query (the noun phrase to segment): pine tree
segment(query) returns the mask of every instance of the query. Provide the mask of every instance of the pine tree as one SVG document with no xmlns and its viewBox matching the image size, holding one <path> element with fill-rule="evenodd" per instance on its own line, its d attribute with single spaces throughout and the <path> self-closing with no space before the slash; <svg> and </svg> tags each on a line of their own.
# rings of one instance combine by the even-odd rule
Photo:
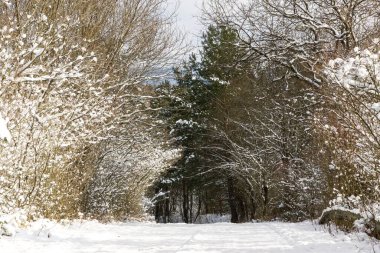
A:
<svg viewBox="0 0 380 253">
<path fill-rule="evenodd" d="M 206 212 L 210 209 L 218 209 L 222 212 L 226 211 L 225 206 L 214 208 L 215 200 L 203 197 L 211 195 L 210 191 L 223 192 L 223 178 L 220 177 L 220 173 L 208 172 L 212 167 L 213 160 L 210 156 L 208 148 L 212 142 L 218 141 L 209 133 L 214 131 L 215 123 L 214 117 L 216 112 L 215 107 L 221 106 L 220 96 L 229 89 L 229 81 L 239 75 L 235 65 L 238 50 L 236 44 L 237 36 L 234 31 L 226 27 L 218 27 L 210 26 L 203 36 L 203 49 L 200 53 L 200 60 L 193 54 L 183 66 L 174 70 L 177 83 L 174 87 L 167 84 L 159 87 L 160 92 L 166 91 L 166 95 L 170 93 L 163 115 L 167 118 L 172 135 L 176 138 L 177 144 L 183 148 L 183 156 L 176 164 L 169 174 L 164 177 L 164 182 L 169 182 L 172 188 L 180 189 L 182 202 L 182 216 L 184 221 L 190 223 L 194 221 L 201 210 L 202 201 Z M 197 214 L 193 214 L 193 209 L 197 209 Z M 161 183 L 162 188 L 169 188 Z M 220 199 L 225 197 L 220 195 Z"/>
</svg>

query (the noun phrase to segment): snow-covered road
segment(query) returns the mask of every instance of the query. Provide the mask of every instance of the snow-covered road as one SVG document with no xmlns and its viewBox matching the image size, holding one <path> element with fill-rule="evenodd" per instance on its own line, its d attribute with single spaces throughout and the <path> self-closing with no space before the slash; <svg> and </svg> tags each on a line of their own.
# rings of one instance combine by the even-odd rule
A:
<svg viewBox="0 0 380 253">
<path fill-rule="evenodd" d="M 205 252 L 242 253 L 246 252 L 269 253 L 279 252 L 288 253 L 338 253 L 373 252 L 373 247 L 368 240 L 361 241 L 355 235 L 348 236 L 341 234 L 333 236 L 310 223 L 291 224 L 274 222 L 270 223 L 232 224 L 225 223 L 201 225 L 172 224 L 162 225 L 147 223 L 134 223 L 102 225 L 96 222 L 75 223 L 69 226 L 64 226 L 48 222 L 44 224 L 38 223 L 28 230 L 20 232 L 11 238 L 0 237 L 0 253 L 15 253 L 83 253 L 122 253 L 145 252 L 149 253 L 160 252 L 164 253 L 179 252 L 189 253 L 194 252 L 198 253 Z"/>
</svg>

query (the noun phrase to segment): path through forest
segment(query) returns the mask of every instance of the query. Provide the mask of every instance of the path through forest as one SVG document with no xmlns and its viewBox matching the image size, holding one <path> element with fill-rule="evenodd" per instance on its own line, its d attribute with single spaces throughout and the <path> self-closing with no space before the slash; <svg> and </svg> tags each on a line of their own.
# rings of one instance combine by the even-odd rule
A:
<svg viewBox="0 0 380 253">
<path fill-rule="evenodd" d="M 360 239 L 361 235 L 344 235 L 343 233 L 333 236 L 320 227 L 307 223 L 292 224 L 275 222 L 266 223 L 233 224 L 225 223 L 198 225 L 137 223 L 113 224 L 105 225 L 95 222 L 76 223 L 69 225 L 61 225 L 48 222 L 36 224 L 27 230 L 18 232 L 15 236 L 10 238 L 4 237 L 0 238 L 0 252 L 15 253 L 27 252 L 32 253 L 80 253 L 127 253 L 140 252 L 153 253 L 157 252 L 164 253 L 187 253 L 194 252 L 199 253 L 203 252 L 244 253 L 250 252 L 265 253 L 279 252 L 290 253 L 338 253 L 373 252 L 373 246 L 368 239 Z"/>
</svg>

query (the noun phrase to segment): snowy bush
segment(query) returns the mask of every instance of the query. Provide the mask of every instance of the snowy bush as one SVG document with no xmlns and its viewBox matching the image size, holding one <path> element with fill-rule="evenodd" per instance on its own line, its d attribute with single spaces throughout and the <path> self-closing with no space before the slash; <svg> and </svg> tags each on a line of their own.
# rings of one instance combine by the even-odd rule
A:
<svg viewBox="0 0 380 253">
<path fill-rule="evenodd" d="M 16 232 L 19 228 L 24 227 L 28 224 L 27 220 L 28 218 L 26 213 L 22 210 L 17 209 L 11 214 L 4 214 L 0 213 L 0 237 L 3 236 L 14 236 Z"/>
<path fill-rule="evenodd" d="M 7 4 L 0 4 L 1 19 L 0 36 L 0 138 L 7 140 L 0 143 L 0 212 L 9 213 L 16 208 L 23 208 L 28 211 L 29 215 L 37 217 L 41 215 L 53 218 L 66 218 L 76 216 L 83 206 L 84 194 L 101 158 L 97 148 L 104 143 L 121 135 L 136 154 L 133 135 L 123 135 L 124 129 L 135 127 L 140 123 L 140 117 L 150 118 L 145 114 L 150 108 L 141 109 L 141 104 L 145 103 L 140 96 L 146 92 L 138 87 L 145 81 L 152 78 L 151 73 L 158 66 L 163 66 L 170 55 L 166 49 L 175 42 L 175 38 L 166 35 L 171 29 L 167 24 L 167 18 L 159 14 L 162 1 L 155 0 L 145 1 L 118 1 L 114 2 L 69 0 L 63 1 L 30 1 L 7 1 Z M 155 137 L 147 132 L 142 132 L 147 145 L 156 145 Z M 145 156 L 147 164 L 160 158 Z M 133 173 L 140 173 L 139 165 L 135 165 Z M 140 24 L 146 24 L 146 29 L 139 29 Z M 98 19 L 95 20 L 91 13 L 97 13 Z M 148 173 L 148 169 L 142 168 L 141 173 Z M 126 159 L 138 159 L 133 156 Z"/>
<path fill-rule="evenodd" d="M 12 137 L 8 128 L 7 124 L 8 124 L 7 120 L 6 120 L 0 115 L 0 139 L 5 141 L 9 143 L 13 142 L 12 141 Z"/>
<path fill-rule="evenodd" d="M 134 137 L 134 143 L 127 141 L 117 140 L 105 143 L 101 147 L 104 155 L 97 168 L 87 190 L 86 206 L 85 211 L 87 215 L 92 215 L 96 217 L 112 217 L 118 219 L 124 219 L 132 217 L 140 217 L 146 213 L 142 204 L 142 200 L 149 187 L 156 181 L 160 174 L 166 170 L 174 160 L 178 159 L 179 154 L 179 150 L 167 148 L 163 140 L 149 138 L 140 133 L 136 133 Z"/>
<path fill-rule="evenodd" d="M 2 187 L 0 195 L 0 205 L 3 209 L 26 206 L 31 202 L 35 205 L 40 206 L 45 214 L 62 199 L 65 194 L 75 194 L 70 187 L 67 189 L 66 175 L 75 176 L 74 172 L 70 170 L 70 163 L 80 154 L 80 150 L 85 143 L 96 141 L 102 135 L 98 133 L 103 131 L 102 127 L 108 120 L 112 114 L 109 101 L 101 86 L 105 80 L 95 77 L 96 60 L 95 55 L 87 50 L 85 41 L 70 41 L 70 31 L 67 23 L 53 24 L 48 23 L 46 15 L 28 15 L 28 19 L 23 27 L 18 27 L 16 23 L 11 23 L 1 29 L 0 48 L 1 46 L 0 62 L 2 79 L 0 107 L 3 113 L 9 120 L 9 130 L 12 134 L 13 144 L 1 150 L 0 172 Z M 10 132 L 3 131 L 5 138 L 10 139 Z M 75 44 L 80 42 L 81 48 Z"/>
<path fill-rule="evenodd" d="M 326 149 L 332 157 L 329 168 L 331 174 L 330 183 L 334 184 L 333 195 L 338 196 L 330 203 L 333 208 L 342 208 L 360 213 L 364 217 L 372 219 L 378 219 L 380 198 L 379 180 L 380 172 L 379 168 L 380 164 L 380 116 L 379 112 L 380 92 L 380 77 L 379 40 L 375 39 L 370 47 L 364 50 L 356 48 L 350 57 L 344 59 L 340 58 L 330 61 L 326 73 L 332 84 L 328 89 L 330 93 L 327 97 L 333 106 L 324 115 L 320 115 L 316 120 L 324 136 Z"/>
</svg>

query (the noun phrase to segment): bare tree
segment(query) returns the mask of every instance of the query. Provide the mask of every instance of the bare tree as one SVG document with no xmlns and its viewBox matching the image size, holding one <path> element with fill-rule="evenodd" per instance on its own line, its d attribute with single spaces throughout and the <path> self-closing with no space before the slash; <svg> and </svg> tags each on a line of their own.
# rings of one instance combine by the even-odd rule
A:
<svg viewBox="0 0 380 253">
<path fill-rule="evenodd" d="M 373 35 L 379 32 L 379 2 L 375 0 L 357 0 L 341 1 L 319 0 L 315 1 L 309 0 L 287 0 L 283 1 L 269 0 L 262 0 L 239 3 L 228 0 L 213 0 L 205 8 L 205 14 L 209 20 L 218 24 L 232 26 L 237 30 L 246 50 L 246 56 L 241 60 L 250 60 L 255 59 L 262 64 L 274 63 L 287 71 L 275 79 L 285 79 L 296 78 L 320 88 L 323 82 L 324 76 L 321 72 L 322 67 L 326 60 L 337 55 L 347 53 L 356 46 L 365 45 Z"/>
<path fill-rule="evenodd" d="M 219 138 L 222 145 L 210 148 L 215 159 L 216 167 L 234 179 L 236 190 L 242 193 L 246 208 L 251 213 L 247 216 L 258 218 L 267 218 L 280 217 L 287 219 L 294 220 L 317 216 L 323 207 L 324 201 L 324 195 L 317 190 L 323 183 L 324 176 L 315 158 L 317 154 L 312 131 L 313 118 L 312 114 L 318 102 L 310 87 L 305 88 L 301 83 L 295 83 L 290 87 L 283 87 L 276 83 L 271 83 L 269 73 L 263 72 L 263 78 L 249 82 L 245 81 L 245 86 L 231 87 L 230 89 L 241 90 L 231 95 L 233 102 L 225 104 L 222 111 L 229 111 L 229 128 L 217 127 L 216 134 Z"/>
</svg>

